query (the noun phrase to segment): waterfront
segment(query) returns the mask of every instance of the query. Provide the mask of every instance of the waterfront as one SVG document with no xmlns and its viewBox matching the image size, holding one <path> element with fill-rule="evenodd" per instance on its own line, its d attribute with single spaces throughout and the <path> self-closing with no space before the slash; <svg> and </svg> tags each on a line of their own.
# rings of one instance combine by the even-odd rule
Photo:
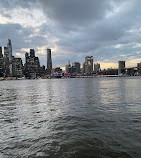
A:
<svg viewBox="0 0 141 158">
<path fill-rule="evenodd" d="M 0 142 L 0 157 L 38 157 L 61 158 L 92 158 L 99 157 L 106 158 L 110 157 L 117 158 L 128 158 L 132 157 L 141 158 L 141 96 L 140 98 L 141 90 L 141 77 L 117 77 L 115 78 L 91 78 L 57 79 L 25 80 L 18 80 L 4 81 L 0 82 Z"/>
</svg>

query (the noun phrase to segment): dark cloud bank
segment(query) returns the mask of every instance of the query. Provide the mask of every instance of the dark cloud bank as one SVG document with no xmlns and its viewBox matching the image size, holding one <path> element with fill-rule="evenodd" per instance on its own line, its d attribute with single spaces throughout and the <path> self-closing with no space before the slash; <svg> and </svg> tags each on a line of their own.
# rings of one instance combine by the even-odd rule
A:
<svg viewBox="0 0 141 158">
<path fill-rule="evenodd" d="M 16 0 L 10 1 L 6 1 L 0 0 L 0 4 L 1 4 L 3 8 L 11 9 L 14 8 L 27 8 L 31 10 L 31 13 L 34 8 L 39 9 L 43 13 L 47 20 L 47 22 L 38 27 L 39 31 L 35 36 L 31 37 L 29 41 L 27 40 L 27 36 L 34 33 L 32 29 L 28 27 L 24 27 L 19 24 L 0 24 L 0 42 L 3 44 L 8 37 L 12 38 L 16 52 L 22 48 L 27 48 L 31 47 L 34 48 L 43 46 L 47 45 L 47 47 L 58 47 L 58 51 L 54 52 L 54 65 L 60 64 L 62 66 L 66 63 L 68 59 L 72 60 L 72 61 L 76 60 L 82 62 L 86 55 L 93 55 L 96 61 L 103 61 L 108 60 L 112 62 L 116 62 L 120 57 L 122 55 L 129 56 L 129 54 L 135 58 L 141 58 L 141 53 L 135 53 L 140 51 L 140 48 L 134 47 L 134 45 L 129 43 L 141 43 L 141 15 L 141 9 L 139 0 L 118 0 L 120 1 L 114 0 L 72 0 L 38 0 L 34 1 L 32 0 L 26 1 L 28 0 L 20 1 Z M 57 40 L 51 43 L 51 38 L 56 38 Z M 12 15 L 7 15 L 0 12 L 1 15 L 6 16 L 10 16 Z M 41 55 L 42 63 L 46 62 Z M 120 44 L 123 47 L 115 47 Z M 126 57 L 122 59 L 128 60 Z"/>
</svg>

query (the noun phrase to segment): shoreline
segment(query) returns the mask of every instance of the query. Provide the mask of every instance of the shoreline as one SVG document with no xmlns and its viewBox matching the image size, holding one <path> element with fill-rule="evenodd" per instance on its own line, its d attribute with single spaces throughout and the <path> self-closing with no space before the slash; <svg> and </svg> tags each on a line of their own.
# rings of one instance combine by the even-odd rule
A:
<svg viewBox="0 0 141 158">
<path fill-rule="evenodd" d="M 113 77 L 111 78 L 115 77 L 113 78 L 118 77 L 139 77 L 137 76 L 127 76 L 113 75 L 99 75 L 95 76 L 75 76 L 67 77 L 63 77 L 59 78 L 62 79 L 77 78 L 98 78 L 101 77 L 99 78 L 104 77 Z M 32 80 L 47 79 L 59 79 L 55 77 L 46 77 L 32 78 L 27 78 L 23 77 L 23 78 L 9 77 L 5 78 L 1 77 L 0 80 L 0 81 L 9 80 Z"/>
</svg>

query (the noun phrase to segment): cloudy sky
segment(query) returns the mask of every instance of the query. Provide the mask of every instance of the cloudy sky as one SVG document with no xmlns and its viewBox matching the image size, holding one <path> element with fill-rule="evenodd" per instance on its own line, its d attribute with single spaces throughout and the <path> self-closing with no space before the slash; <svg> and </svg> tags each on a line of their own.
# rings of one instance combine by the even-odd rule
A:
<svg viewBox="0 0 141 158">
<path fill-rule="evenodd" d="M 140 0 L 0 0 L 0 46 L 7 45 L 8 38 L 12 39 L 13 51 L 13 55 L 16 57 L 20 57 L 24 60 L 24 55 L 27 50 L 28 53 L 30 48 L 35 49 L 37 55 L 40 59 L 41 65 L 46 65 L 46 49 L 51 47 L 52 53 L 53 67 L 59 66 L 63 67 L 67 64 L 69 59 L 72 62 L 77 61 L 82 64 L 85 60 L 85 56 L 94 56 L 94 62 L 100 62 L 102 68 L 116 67 L 118 60 L 123 60 L 128 61 L 125 66 L 135 66 L 137 62 L 141 62 L 141 4 Z"/>
</svg>

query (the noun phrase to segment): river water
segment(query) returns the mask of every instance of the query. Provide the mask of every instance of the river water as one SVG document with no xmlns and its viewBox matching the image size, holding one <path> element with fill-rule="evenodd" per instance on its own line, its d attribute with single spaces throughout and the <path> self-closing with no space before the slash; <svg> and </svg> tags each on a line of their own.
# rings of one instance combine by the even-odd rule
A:
<svg viewBox="0 0 141 158">
<path fill-rule="evenodd" d="M 115 77 L 117 78 L 90 78 L 68 79 L 53 79 L 31 80 L 21 80 L 1 81 L 0 84 L 0 158 L 29 157 L 29 158 L 36 157 L 59 158 L 141 158 L 141 77 L 125 77 L 121 78 Z"/>
</svg>

